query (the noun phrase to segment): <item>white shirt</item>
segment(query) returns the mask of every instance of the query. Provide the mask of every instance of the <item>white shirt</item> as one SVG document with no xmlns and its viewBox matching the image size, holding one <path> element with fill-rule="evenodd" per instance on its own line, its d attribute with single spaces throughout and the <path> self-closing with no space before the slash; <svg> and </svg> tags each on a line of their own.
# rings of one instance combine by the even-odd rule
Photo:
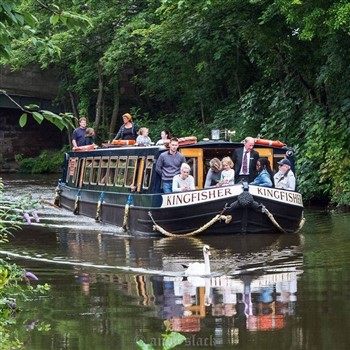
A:
<svg viewBox="0 0 350 350">
<path fill-rule="evenodd" d="M 221 175 L 221 177 L 220 182 L 225 181 L 229 182 L 228 183 L 227 185 L 232 185 L 234 184 L 235 172 L 233 169 L 229 169 L 227 170 L 222 170 Z"/>
<path fill-rule="evenodd" d="M 182 191 L 183 188 L 186 188 L 186 191 L 192 190 L 196 190 L 195 189 L 194 179 L 192 175 L 189 175 L 187 178 L 183 179 L 182 179 L 180 174 L 173 176 L 172 188 L 173 192 L 178 192 Z"/>
</svg>

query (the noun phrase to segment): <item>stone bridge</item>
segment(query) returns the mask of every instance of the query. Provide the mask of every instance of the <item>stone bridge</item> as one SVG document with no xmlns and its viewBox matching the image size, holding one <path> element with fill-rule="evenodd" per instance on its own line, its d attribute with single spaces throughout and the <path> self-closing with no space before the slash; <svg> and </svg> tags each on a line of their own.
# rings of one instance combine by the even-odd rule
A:
<svg viewBox="0 0 350 350">
<path fill-rule="evenodd" d="M 57 113 L 60 113 L 60 108 L 51 102 L 56 98 L 58 90 L 58 83 L 52 71 L 41 71 L 37 66 L 31 66 L 19 72 L 13 72 L 7 67 L 2 66 L 0 70 L 0 170 L 6 170 L 9 166 L 8 164 L 14 159 L 16 154 L 21 154 L 25 157 L 30 157 L 39 155 L 42 149 L 58 149 L 62 147 L 65 135 L 56 127 L 45 121 L 40 125 L 31 118 L 29 118 L 26 126 L 22 128 L 19 125 L 19 119 L 23 112 L 17 104 L 23 107 L 29 104 L 36 104 L 42 109 L 47 109 Z"/>
</svg>

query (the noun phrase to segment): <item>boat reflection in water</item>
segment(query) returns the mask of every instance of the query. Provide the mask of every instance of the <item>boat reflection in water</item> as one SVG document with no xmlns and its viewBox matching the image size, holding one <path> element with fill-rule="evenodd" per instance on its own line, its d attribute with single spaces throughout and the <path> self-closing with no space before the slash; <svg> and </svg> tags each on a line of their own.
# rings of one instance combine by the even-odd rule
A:
<svg viewBox="0 0 350 350">
<path fill-rule="evenodd" d="M 116 285 L 118 290 L 126 294 L 136 296 L 140 305 L 144 305 L 153 309 L 153 316 L 170 321 L 173 330 L 181 332 L 206 332 L 210 329 L 215 331 L 215 345 L 221 342 L 238 343 L 238 336 L 241 330 L 256 331 L 278 330 L 285 328 L 289 317 L 295 317 L 298 277 L 302 272 L 302 235 L 263 235 L 261 240 L 248 235 L 236 237 L 230 242 L 219 237 L 204 239 L 181 240 L 168 238 L 156 240 L 145 240 L 141 245 L 139 240 L 124 238 L 125 258 L 131 266 L 135 266 L 134 273 L 126 272 L 108 273 L 103 276 Z M 185 277 L 182 264 L 203 260 L 201 249 L 204 244 L 209 244 L 212 252 L 211 267 L 212 273 L 210 277 Z M 84 269 L 84 274 L 77 272 L 84 293 L 89 294 L 89 285 L 102 277 L 86 273 Z M 102 252 L 106 247 L 102 240 L 99 245 Z M 74 253 L 83 252 L 74 245 Z M 123 250 L 119 241 L 118 247 L 119 253 Z M 109 250 L 114 250 L 109 240 Z M 222 339 L 230 334 L 230 339 Z M 83 257 L 79 255 L 79 260 Z"/>
</svg>

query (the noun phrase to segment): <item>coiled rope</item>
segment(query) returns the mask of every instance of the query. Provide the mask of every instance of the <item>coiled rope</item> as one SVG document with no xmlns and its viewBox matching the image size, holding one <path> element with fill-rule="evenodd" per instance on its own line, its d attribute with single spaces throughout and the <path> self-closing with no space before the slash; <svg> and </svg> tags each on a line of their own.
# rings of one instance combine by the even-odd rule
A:
<svg viewBox="0 0 350 350">
<path fill-rule="evenodd" d="M 222 215 L 223 213 L 226 209 L 226 206 L 219 215 L 218 213 L 216 216 L 215 216 L 208 222 L 206 224 L 195 230 L 187 233 L 181 234 L 175 234 L 170 232 L 166 230 L 156 223 L 150 211 L 148 213 L 153 223 L 153 230 L 159 232 L 168 237 L 187 237 L 196 235 L 204 231 L 218 221 L 225 220 L 225 223 L 228 224 L 232 221 L 232 216 L 228 215 Z"/>
</svg>

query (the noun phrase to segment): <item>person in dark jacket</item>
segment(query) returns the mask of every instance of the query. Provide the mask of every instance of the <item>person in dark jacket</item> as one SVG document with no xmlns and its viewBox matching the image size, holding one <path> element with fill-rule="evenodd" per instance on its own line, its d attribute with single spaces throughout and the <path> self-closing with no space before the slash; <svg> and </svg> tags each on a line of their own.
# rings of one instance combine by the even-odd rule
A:
<svg viewBox="0 0 350 350">
<path fill-rule="evenodd" d="M 125 113 L 122 117 L 123 121 L 123 125 L 120 128 L 114 140 L 136 140 L 136 139 L 138 135 L 138 129 L 137 125 L 133 122 L 132 117 L 129 113 Z"/>
<path fill-rule="evenodd" d="M 235 183 L 238 183 L 242 181 L 251 182 L 254 180 L 257 175 L 256 164 L 259 157 L 259 153 L 253 149 L 255 142 L 254 138 L 250 137 L 246 137 L 242 144 L 244 144 L 243 148 L 237 149 L 234 152 L 232 159 L 234 163 L 235 177 Z"/>
</svg>

